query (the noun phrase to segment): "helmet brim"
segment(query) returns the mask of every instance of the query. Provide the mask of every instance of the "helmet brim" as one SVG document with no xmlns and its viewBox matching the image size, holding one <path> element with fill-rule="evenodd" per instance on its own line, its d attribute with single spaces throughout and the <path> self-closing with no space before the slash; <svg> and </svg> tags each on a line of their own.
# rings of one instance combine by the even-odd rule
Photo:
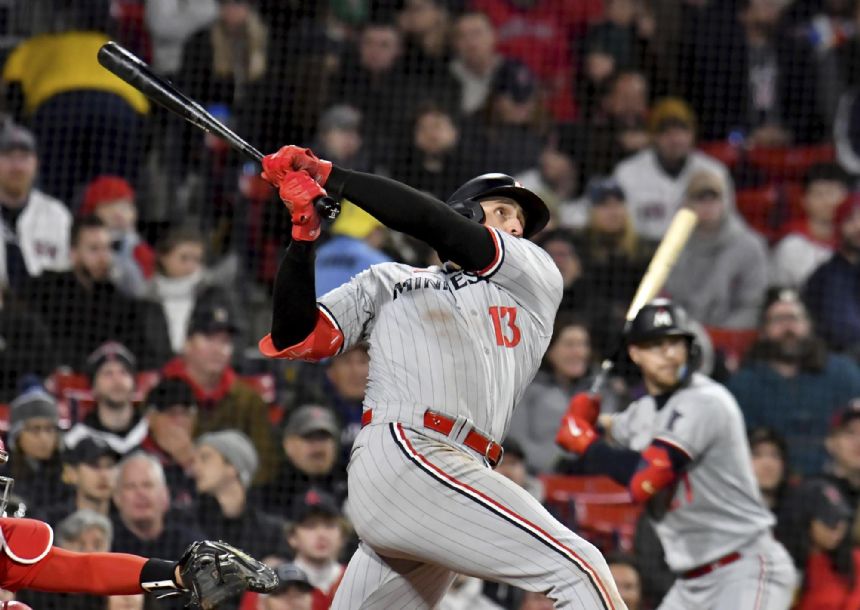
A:
<svg viewBox="0 0 860 610">
<path fill-rule="evenodd" d="M 524 237 L 530 238 L 540 232 L 548 224 L 550 217 L 549 209 L 540 197 L 531 191 L 522 187 L 514 186 L 501 186 L 480 194 L 479 201 L 497 197 L 505 197 L 516 201 L 523 210 L 525 218 Z"/>
</svg>

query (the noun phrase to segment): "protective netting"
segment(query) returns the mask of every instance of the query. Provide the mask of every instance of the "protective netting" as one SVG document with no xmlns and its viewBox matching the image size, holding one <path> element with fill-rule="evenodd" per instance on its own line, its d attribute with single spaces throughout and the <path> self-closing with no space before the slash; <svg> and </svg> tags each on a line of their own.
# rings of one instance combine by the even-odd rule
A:
<svg viewBox="0 0 860 610">
<path fill-rule="evenodd" d="M 818 584 L 834 579 L 824 595 L 858 595 L 853 543 L 860 540 L 860 429 L 851 406 L 860 396 L 860 95 L 860 2 L 849 0 L 224 0 L 0 0 L 4 127 L 0 137 L 0 404 L 17 509 L 55 525 L 58 545 L 176 558 L 195 537 L 222 538 L 256 555 L 313 568 L 315 608 L 323 608 L 356 542 L 343 512 L 348 452 L 360 426 L 369 357 L 363 346 L 319 365 L 266 360 L 256 347 L 270 325 L 272 286 L 290 231 L 289 216 L 254 162 L 153 104 L 98 66 L 95 52 L 109 39 L 124 45 L 265 154 L 295 143 L 344 168 L 386 175 L 443 199 L 475 174 L 504 171 L 541 196 L 552 211 L 551 224 L 537 239 L 561 269 L 565 290 L 550 350 L 512 425 L 503 471 L 537 495 L 560 520 L 614 558 L 616 580 L 635 578 L 639 608 L 655 608 L 673 581 L 653 530 L 624 488 L 603 477 L 577 474 L 576 461 L 553 447 L 557 423 L 571 395 L 589 388 L 599 362 L 618 345 L 628 303 L 676 209 L 689 205 L 700 223 L 663 290 L 694 319 L 703 372 L 728 387 L 746 418 L 758 484 L 778 520 L 774 530 L 804 575 L 799 608 L 822 607 Z M 424 243 L 389 230 L 347 202 L 337 223 L 325 225 L 323 240 L 336 245 L 317 267 L 319 281 L 333 287 L 373 263 L 392 259 L 424 268 L 438 259 Z M 619 412 L 645 391 L 635 366 L 624 357 L 603 393 L 603 411 Z M 480 603 L 536 609 L 542 600 L 487 582 Z M 35 608 L 105 608 L 106 600 L 22 595 Z M 446 608 L 478 608 L 480 589 L 458 582 Z M 135 607 L 141 600 L 111 600 L 108 608 Z"/>
</svg>

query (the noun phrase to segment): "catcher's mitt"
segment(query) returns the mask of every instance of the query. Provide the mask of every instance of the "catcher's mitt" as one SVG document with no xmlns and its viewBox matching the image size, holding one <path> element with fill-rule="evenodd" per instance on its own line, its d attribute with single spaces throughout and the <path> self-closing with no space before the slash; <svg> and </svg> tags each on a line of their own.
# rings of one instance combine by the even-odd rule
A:
<svg viewBox="0 0 860 610">
<path fill-rule="evenodd" d="M 178 562 L 180 576 L 191 597 L 187 606 L 204 610 L 214 610 L 223 602 L 248 590 L 264 593 L 270 592 L 275 589 L 278 583 L 278 578 L 273 570 L 242 551 L 222 541 L 196 541 L 187 548 Z"/>
</svg>

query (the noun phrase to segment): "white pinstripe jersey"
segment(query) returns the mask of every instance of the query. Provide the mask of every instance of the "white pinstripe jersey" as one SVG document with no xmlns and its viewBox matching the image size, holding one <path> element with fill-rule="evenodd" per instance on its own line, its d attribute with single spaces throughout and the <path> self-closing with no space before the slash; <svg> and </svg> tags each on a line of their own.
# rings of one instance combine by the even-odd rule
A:
<svg viewBox="0 0 860 610">
<path fill-rule="evenodd" d="M 612 439 L 633 450 L 642 451 L 655 439 L 663 440 L 689 456 L 691 461 L 678 483 L 654 496 L 649 503 L 648 510 L 664 548 L 667 564 L 676 572 L 685 571 L 715 560 L 734 551 L 767 531 L 774 523 L 774 517 L 764 504 L 755 478 L 742 414 L 733 396 L 721 385 L 696 372 L 688 386 L 677 390 L 659 411 L 653 397 L 646 396 L 634 402 L 624 411 L 613 416 L 610 430 Z"/>
<path fill-rule="evenodd" d="M 417 268 L 392 262 L 375 265 L 319 299 L 320 310 L 329 315 L 345 337 L 343 350 L 360 341 L 369 340 L 371 361 L 364 407 L 374 409 L 373 422 L 396 421 L 419 428 L 423 425 L 423 414 L 428 408 L 452 417 L 466 416 L 478 430 L 498 441 L 506 434 L 513 408 L 536 372 L 551 336 L 554 319 L 563 291 L 561 275 L 552 260 L 541 248 L 528 241 L 491 228 L 497 254 L 489 267 L 477 273 L 464 272 L 447 263 L 444 267 Z"/>
</svg>

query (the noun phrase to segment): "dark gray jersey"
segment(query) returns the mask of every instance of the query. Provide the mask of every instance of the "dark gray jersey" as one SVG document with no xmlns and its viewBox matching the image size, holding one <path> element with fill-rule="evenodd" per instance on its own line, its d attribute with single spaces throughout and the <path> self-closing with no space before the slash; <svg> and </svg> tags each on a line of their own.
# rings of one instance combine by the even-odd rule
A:
<svg viewBox="0 0 860 610">
<path fill-rule="evenodd" d="M 764 504 L 754 476 L 742 413 L 733 396 L 721 385 L 700 374 L 694 374 L 690 384 L 674 393 L 659 411 L 652 397 L 646 396 L 632 403 L 627 410 L 612 417 L 611 434 L 613 441 L 640 452 L 655 439 L 663 440 L 689 456 L 692 462 L 674 487 L 656 495 L 649 503 L 649 510 L 664 548 L 667 562 L 673 571 L 680 572 L 707 563 L 734 551 L 768 530 L 774 524 L 774 517 Z"/>
</svg>

